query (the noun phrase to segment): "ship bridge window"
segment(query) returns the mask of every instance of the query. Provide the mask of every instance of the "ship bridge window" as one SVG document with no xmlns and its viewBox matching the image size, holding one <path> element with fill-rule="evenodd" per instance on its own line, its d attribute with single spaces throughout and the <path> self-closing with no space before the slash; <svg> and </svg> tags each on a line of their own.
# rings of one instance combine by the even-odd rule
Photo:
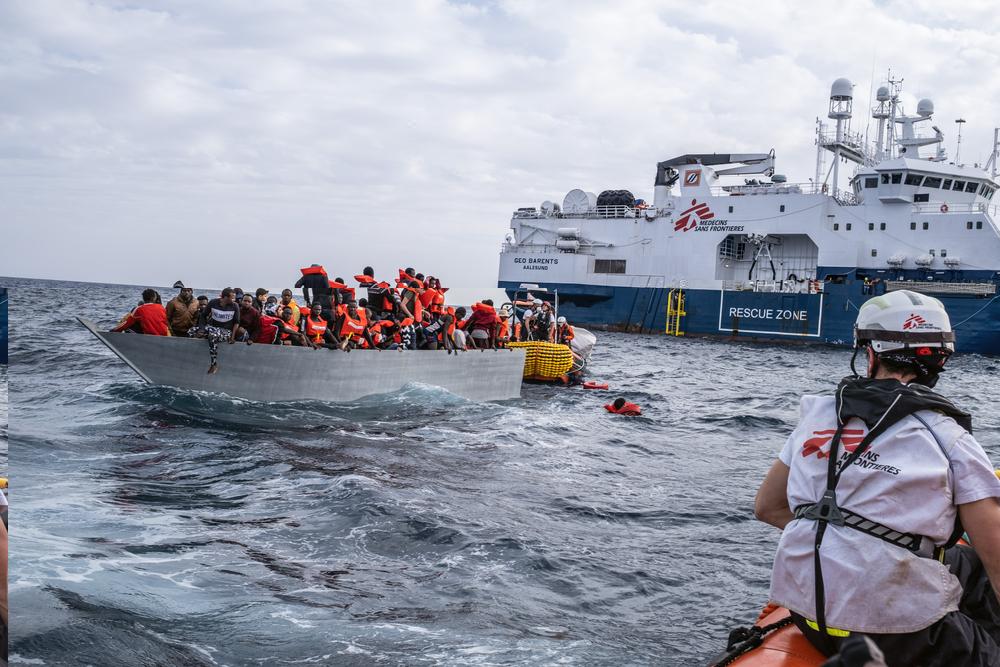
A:
<svg viewBox="0 0 1000 667">
<path fill-rule="evenodd" d="M 916 203 L 925 202 L 929 201 L 929 193 L 924 193 L 922 194 L 915 194 L 912 200 Z"/>
<path fill-rule="evenodd" d="M 882 173 L 880 179 L 881 177 L 881 183 L 884 184 L 889 184 L 889 178 L 890 178 L 889 174 L 885 173 Z"/>
<path fill-rule="evenodd" d="M 923 185 L 924 187 L 933 188 L 939 188 L 941 184 L 942 179 L 939 177 L 928 177 L 924 180 Z"/>
<path fill-rule="evenodd" d="M 984 182 L 979 189 L 978 193 L 981 195 L 985 196 L 986 193 L 988 189 L 988 187 Z"/>
<path fill-rule="evenodd" d="M 952 179 L 945 179 L 942 184 L 941 188 L 944 190 L 950 190 L 952 185 Z"/>
<path fill-rule="evenodd" d="M 873 257 L 877 257 L 877 253 L 878 253 L 877 249 L 872 249 L 871 252 L 871 256 Z"/>
<path fill-rule="evenodd" d="M 869 231 L 874 231 L 875 225 L 874 227 L 874 223 L 868 223 L 868 227 Z"/>
<path fill-rule="evenodd" d="M 919 186 L 923 180 L 923 176 L 915 174 L 907 174 L 905 181 L 905 184 L 911 186 Z"/>
<path fill-rule="evenodd" d="M 974 182 L 969 182 L 966 184 L 965 191 L 967 193 L 975 193 L 978 187 L 978 183 Z"/>
<path fill-rule="evenodd" d="M 595 259 L 594 266 L 594 273 L 613 274 L 626 274 L 626 260 L 620 259 Z"/>
<path fill-rule="evenodd" d="M 967 221 L 967 230 L 969 230 L 973 229 L 973 222 L 971 221 Z"/>
<path fill-rule="evenodd" d="M 878 185 L 878 177 L 866 177 L 864 183 L 864 187 L 867 189 L 876 188 Z"/>
<path fill-rule="evenodd" d="M 929 228 L 929 223 L 925 221 L 925 222 L 922 223 L 922 226 L 923 230 L 928 230 Z"/>
<path fill-rule="evenodd" d="M 887 223 L 884 222 L 880 223 L 880 230 L 882 230 L 882 231 L 886 230 L 886 224 Z"/>
<path fill-rule="evenodd" d="M 911 222 L 910 225 L 910 229 L 912 230 L 916 230 L 916 222 Z"/>
<path fill-rule="evenodd" d="M 901 171 L 896 173 L 892 173 L 891 176 L 891 183 L 894 184 L 900 184 L 902 179 L 902 175 Z"/>
<path fill-rule="evenodd" d="M 976 228 L 977 230 L 981 230 L 983 227 L 983 223 L 981 220 L 977 220 L 979 221 L 976 221 Z"/>
<path fill-rule="evenodd" d="M 945 249 L 941 249 L 940 252 L 940 257 L 944 258 L 947 257 L 947 250 Z"/>
<path fill-rule="evenodd" d="M 956 180 L 955 179 L 952 189 L 959 192 L 963 191 L 965 187 L 966 183 L 964 181 Z"/>
</svg>

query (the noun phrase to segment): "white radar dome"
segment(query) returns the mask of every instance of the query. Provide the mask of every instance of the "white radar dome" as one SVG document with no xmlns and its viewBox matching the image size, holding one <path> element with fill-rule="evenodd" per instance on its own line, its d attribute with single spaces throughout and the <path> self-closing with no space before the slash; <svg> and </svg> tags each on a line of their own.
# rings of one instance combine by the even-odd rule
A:
<svg viewBox="0 0 1000 667">
<path fill-rule="evenodd" d="M 839 78 L 834 81 L 831 87 L 831 99 L 853 99 L 853 85 L 849 79 L 845 78 Z"/>
<path fill-rule="evenodd" d="M 573 189 L 565 197 L 563 203 L 562 210 L 564 214 L 583 214 L 596 207 L 597 201 L 597 197 L 592 193 L 586 192 L 580 189 Z"/>
<path fill-rule="evenodd" d="M 877 89 L 876 97 L 877 101 L 881 102 L 890 101 L 890 92 L 888 86 L 882 86 Z"/>
<path fill-rule="evenodd" d="M 933 101 L 927 98 L 919 100 L 917 107 L 917 114 L 922 117 L 926 118 L 930 116 L 934 113 L 934 106 Z"/>
</svg>

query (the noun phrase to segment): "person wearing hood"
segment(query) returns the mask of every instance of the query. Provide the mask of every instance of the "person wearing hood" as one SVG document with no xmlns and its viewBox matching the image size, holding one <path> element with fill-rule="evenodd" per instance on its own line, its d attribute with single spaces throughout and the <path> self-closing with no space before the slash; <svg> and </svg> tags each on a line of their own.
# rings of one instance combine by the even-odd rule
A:
<svg viewBox="0 0 1000 667">
<path fill-rule="evenodd" d="M 862 354 L 866 373 L 845 378 L 832 395 L 802 397 L 799 421 L 761 485 L 755 501 L 755 517 L 783 530 L 772 571 L 770 601 L 790 609 L 793 622 L 816 648 L 828 656 L 839 652 L 846 639 L 865 634 L 879 647 L 890 666 L 983 667 L 1000 665 L 1000 482 L 987 455 L 972 434 L 972 416 L 932 390 L 956 346 L 948 314 L 939 300 L 904 289 L 867 300 L 859 310 L 855 327 L 855 359 Z M 964 536 L 971 546 L 956 544 Z"/>
</svg>

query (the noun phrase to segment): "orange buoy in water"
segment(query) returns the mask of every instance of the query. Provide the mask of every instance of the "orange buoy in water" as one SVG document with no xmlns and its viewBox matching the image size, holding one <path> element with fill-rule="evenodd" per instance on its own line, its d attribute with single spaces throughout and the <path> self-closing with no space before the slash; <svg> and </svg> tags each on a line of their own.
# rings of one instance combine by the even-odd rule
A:
<svg viewBox="0 0 1000 667">
<path fill-rule="evenodd" d="M 616 414 L 628 416 L 637 416 L 641 415 L 641 408 L 636 404 L 625 401 L 623 398 L 616 398 L 614 402 L 604 406 L 607 411 Z"/>
<path fill-rule="evenodd" d="M 595 381 L 587 381 L 582 385 L 584 389 L 593 389 L 606 390 L 610 387 L 607 383 Z"/>
</svg>

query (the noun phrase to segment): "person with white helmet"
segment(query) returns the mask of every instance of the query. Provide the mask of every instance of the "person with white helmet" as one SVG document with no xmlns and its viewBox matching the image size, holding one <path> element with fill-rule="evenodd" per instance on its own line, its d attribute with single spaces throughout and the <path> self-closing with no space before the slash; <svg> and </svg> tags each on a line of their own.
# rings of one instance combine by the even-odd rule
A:
<svg viewBox="0 0 1000 667">
<path fill-rule="evenodd" d="M 827 655 L 835 654 L 846 636 L 869 635 L 885 654 L 887 665 L 1000 666 L 1000 482 L 988 457 L 972 434 L 972 417 L 932 390 L 955 348 L 955 334 L 940 300 L 903 289 L 870 299 L 860 307 L 855 327 L 854 359 L 863 354 L 867 373 L 844 378 L 833 395 L 802 397 L 800 420 L 757 492 L 755 516 L 783 530 L 772 571 L 771 601 L 791 610 L 793 621 L 814 645 Z M 972 546 L 955 545 L 964 532 Z"/>
<path fill-rule="evenodd" d="M 557 320 L 556 339 L 559 344 L 570 346 L 575 335 L 574 331 L 572 326 L 568 324 L 567 318 L 563 316 L 559 316 Z"/>
</svg>

